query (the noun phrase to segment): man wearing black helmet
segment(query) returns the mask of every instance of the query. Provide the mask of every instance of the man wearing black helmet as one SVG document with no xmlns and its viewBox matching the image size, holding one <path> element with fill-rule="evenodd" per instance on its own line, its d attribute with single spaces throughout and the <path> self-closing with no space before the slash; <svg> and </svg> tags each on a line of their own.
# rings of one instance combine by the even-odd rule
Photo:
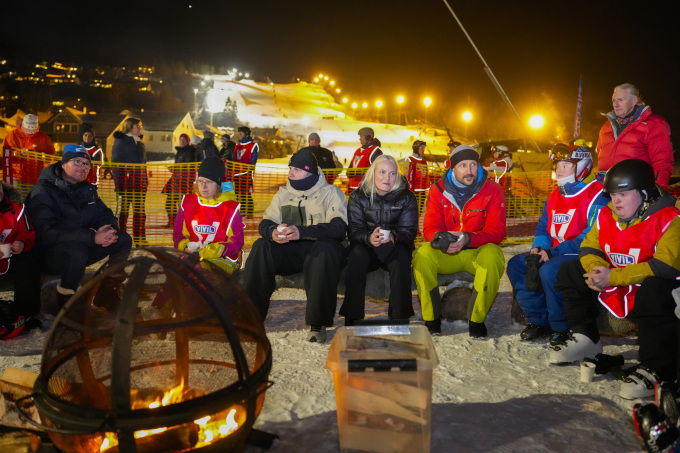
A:
<svg viewBox="0 0 680 453">
<path fill-rule="evenodd" d="M 628 370 L 621 385 L 620 396 L 629 399 L 643 398 L 653 395 L 655 382 L 663 380 L 674 381 L 677 377 L 678 353 L 678 320 L 674 313 L 676 305 L 671 294 L 680 284 L 680 211 L 674 205 L 676 200 L 655 184 L 655 175 L 651 165 L 639 159 L 629 159 L 617 163 L 609 169 L 604 178 L 604 192 L 612 201 L 600 210 L 596 223 L 581 244 L 578 260 L 565 263 L 558 272 L 555 288 L 563 293 L 565 319 L 572 332 L 563 343 L 551 345 L 550 360 L 551 364 L 566 364 L 602 353 L 602 344 L 597 326 L 598 300 L 617 318 L 627 317 L 638 323 L 639 365 Z"/>
<path fill-rule="evenodd" d="M 237 133 L 239 141 L 234 150 L 233 157 L 234 166 L 232 172 L 232 181 L 234 185 L 238 200 L 241 205 L 242 213 L 246 216 L 252 216 L 253 212 L 254 204 L 252 196 L 253 184 L 253 173 L 258 157 L 259 149 L 259 145 L 252 140 L 250 127 L 242 126 L 237 129 Z"/>
<path fill-rule="evenodd" d="M 367 169 L 378 156 L 384 154 L 380 148 L 381 144 L 375 136 L 373 129 L 368 127 L 363 127 L 358 132 L 360 142 L 361 146 L 356 150 L 351 161 L 347 172 L 349 179 L 349 184 L 348 193 L 358 188 L 365 172 L 352 171 L 352 169 L 365 168 Z"/>
</svg>

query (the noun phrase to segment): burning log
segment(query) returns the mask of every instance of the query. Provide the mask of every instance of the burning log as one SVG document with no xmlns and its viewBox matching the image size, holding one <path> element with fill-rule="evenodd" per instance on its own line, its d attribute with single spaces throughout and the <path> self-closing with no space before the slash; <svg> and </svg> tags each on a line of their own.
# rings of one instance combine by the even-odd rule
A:
<svg viewBox="0 0 680 453">
<path fill-rule="evenodd" d="M 162 451 L 181 451 L 194 448 L 198 441 L 198 433 L 199 427 L 195 424 L 191 423 L 169 428 L 161 432 L 155 433 L 149 430 L 149 434 L 136 439 L 137 453 L 154 453 Z M 117 444 L 107 449 L 103 443 L 100 450 L 101 453 L 119 453 L 120 451 Z"/>
</svg>

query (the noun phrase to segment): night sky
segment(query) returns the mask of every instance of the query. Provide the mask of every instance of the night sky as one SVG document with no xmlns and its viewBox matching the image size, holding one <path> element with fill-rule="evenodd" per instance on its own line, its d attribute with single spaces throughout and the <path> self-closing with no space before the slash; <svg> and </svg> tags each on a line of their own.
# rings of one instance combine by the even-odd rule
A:
<svg viewBox="0 0 680 453">
<path fill-rule="evenodd" d="M 66 63 L 140 64 L 156 59 L 204 62 L 217 66 L 242 68 L 257 79 L 285 83 L 298 77 L 309 80 L 317 73 L 330 74 L 350 99 L 372 103 L 379 98 L 391 109 L 399 93 L 423 112 L 422 98 L 429 94 L 433 99 L 428 118 L 457 130 L 464 128 L 459 116 L 466 107 L 476 115 L 469 127 L 471 136 L 503 138 L 516 133 L 518 124 L 483 71 L 484 67 L 442 0 L 287 1 L 141 1 L 135 2 L 31 2 L 7 2 L 0 38 L 0 57 L 57 60 Z M 604 120 L 599 114 L 610 110 L 612 87 L 625 82 L 636 84 L 649 105 L 668 120 L 674 132 L 680 130 L 679 90 L 676 86 L 680 41 L 680 15 L 671 10 L 674 2 L 613 1 L 609 0 L 569 1 L 448 0 L 522 117 L 538 111 L 547 117 L 546 140 L 561 132 L 570 138 L 580 74 L 583 78 L 584 98 L 582 136 L 594 141 Z"/>
</svg>

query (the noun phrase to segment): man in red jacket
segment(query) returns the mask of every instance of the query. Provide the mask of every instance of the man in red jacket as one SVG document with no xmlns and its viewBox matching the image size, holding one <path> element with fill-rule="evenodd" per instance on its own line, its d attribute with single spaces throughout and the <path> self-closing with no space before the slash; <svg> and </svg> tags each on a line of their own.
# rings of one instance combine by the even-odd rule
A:
<svg viewBox="0 0 680 453">
<path fill-rule="evenodd" d="M 437 275 L 465 271 L 475 275 L 473 292 L 468 311 L 470 337 L 480 338 L 488 336 L 484 322 L 496 296 L 504 270 L 505 262 L 500 244 L 506 233 L 505 210 L 505 200 L 501 186 L 488 178 L 488 172 L 479 166 L 479 154 L 468 145 L 461 145 L 454 150 L 450 158 L 451 168 L 442 178 L 430 188 L 423 225 L 423 236 L 429 242 L 414 250 L 412 265 L 421 306 L 422 317 L 432 335 L 441 335 L 441 305 Z"/>
<path fill-rule="evenodd" d="M 652 113 L 651 108 L 645 104 L 640 96 L 639 91 L 634 85 L 626 83 L 616 87 L 612 96 L 613 111 L 603 115 L 609 119 L 600 130 L 597 147 L 599 161 L 598 168 L 598 181 L 603 182 L 605 172 L 615 164 L 627 159 L 640 159 L 652 165 L 657 184 L 666 189 L 673 171 L 674 156 L 670 136 L 670 128 L 668 124 L 661 116 Z"/>
<path fill-rule="evenodd" d="M 352 171 L 352 169 L 364 168 L 367 170 L 378 156 L 384 154 L 380 148 L 381 144 L 375 136 L 374 129 L 367 127 L 363 127 L 358 131 L 359 139 L 361 145 L 355 152 L 348 168 L 347 173 L 349 180 L 348 194 L 358 188 L 365 172 Z"/>
</svg>

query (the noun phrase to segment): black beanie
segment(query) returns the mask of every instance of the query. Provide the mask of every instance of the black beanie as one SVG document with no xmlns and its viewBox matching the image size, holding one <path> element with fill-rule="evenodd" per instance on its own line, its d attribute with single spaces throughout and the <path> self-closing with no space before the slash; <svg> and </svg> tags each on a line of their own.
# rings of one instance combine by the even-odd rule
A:
<svg viewBox="0 0 680 453">
<path fill-rule="evenodd" d="M 455 167 L 459 162 L 466 160 L 473 160 L 479 162 L 479 154 L 471 147 L 467 145 L 460 145 L 453 150 L 450 158 L 451 168 Z"/>
<path fill-rule="evenodd" d="M 289 166 L 301 169 L 315 176 L 318 172 L 318 164 L 317 160 L 308 147 L 301 149 L 292 156 L 289 162 Z"/>
<path fill-rule="evenodd" d="M 207 156 L 202 162 L 199 167 L 198 172 L 198 177 L 202 177 L 210 180 L 214 182 L 219 186 L 224 178 L 225 172 L 225 166 L 223 161 L 217 157 L 213 156 Z"/>
</svg>

